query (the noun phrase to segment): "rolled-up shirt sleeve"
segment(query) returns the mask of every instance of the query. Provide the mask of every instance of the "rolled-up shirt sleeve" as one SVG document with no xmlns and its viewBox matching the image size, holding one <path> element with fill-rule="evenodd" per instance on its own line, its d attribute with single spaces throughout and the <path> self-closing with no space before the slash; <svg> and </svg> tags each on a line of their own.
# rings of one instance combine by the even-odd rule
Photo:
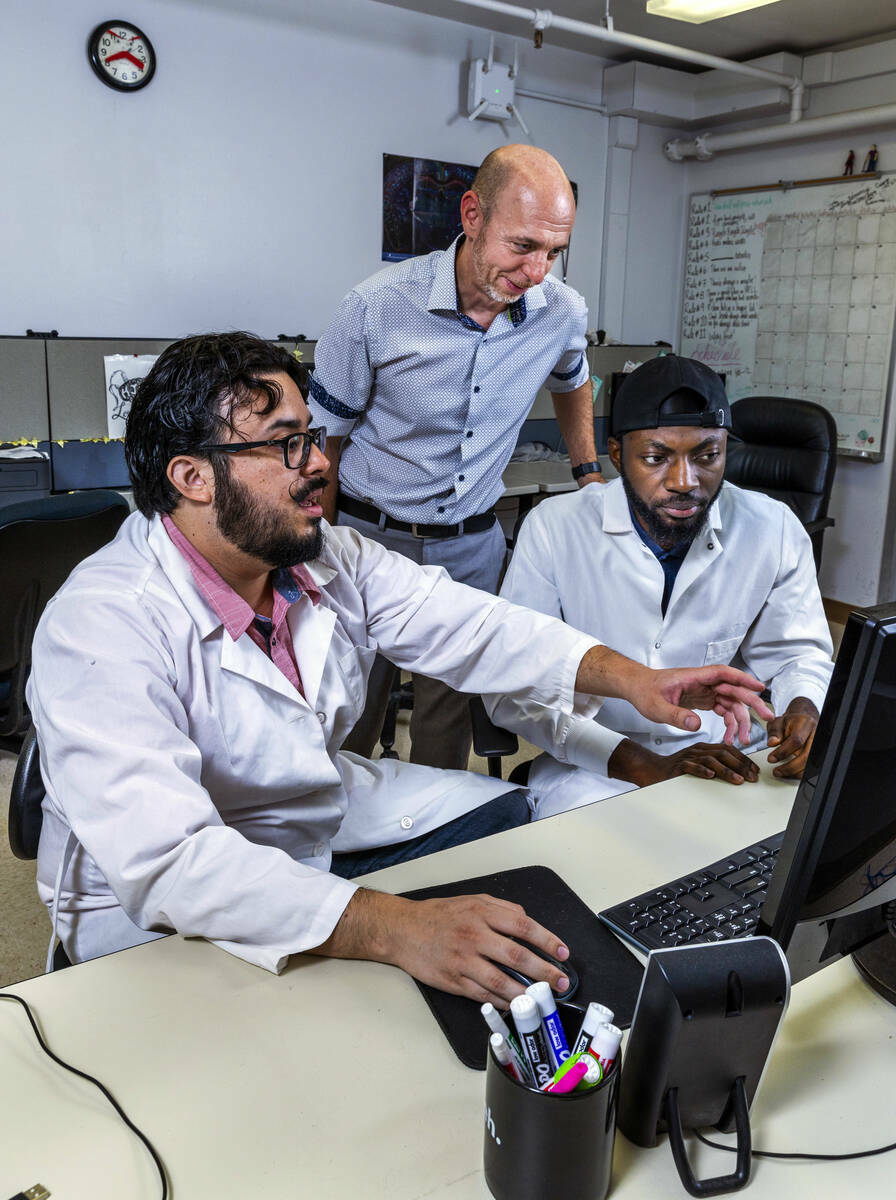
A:
<svg viewBox="0 0 896 1200">
<path fill-rule="evenodd" d="M 586 341 L 587 308 L 583 300 L 577 297 L 580 309 L 574 332 L 570 336 L 566 347 L 554 366 L 545 383 L 551 393 L 562 393 L 574 391 L 589 379 L 590 370 L 586 354 Z"/>
<path fill-rule="evenodd" d="M 367 306 L 359 294 L 353 290 L 345 296 L 331 323 L 315 347 L 314 370 L 310 380 L 309 406 L 313 425 L 325 425 L 329 436 L 344 437 L 361 417 L 369 401 L 374 381 L 374 371 L 371 365 L 367 332 Z"/>
</svg>

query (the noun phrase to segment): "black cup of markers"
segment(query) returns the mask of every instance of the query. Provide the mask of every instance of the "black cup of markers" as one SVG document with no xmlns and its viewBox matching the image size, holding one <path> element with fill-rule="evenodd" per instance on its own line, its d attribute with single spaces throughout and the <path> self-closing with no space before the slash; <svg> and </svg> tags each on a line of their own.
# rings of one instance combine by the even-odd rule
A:
<svg viewBox="0 0 896 1200">
<path fill-rule="evenodd" d="M 513 1079 L 499 1064 L 489 1046 L 486 1080 L 484 1171 L 487 1184 L 495 1200 L 543 1200 L 550 1195 L 569 1200 L 603 1200 L 610 1188 L 620 1070 L 618 1059 L 597 1086 L 587 1090 L 558 1095 L 536 1092 Z M 584 1014 L 581 1009 L 559 1003 L 558 1010 L 570 1045 L 578 1034 Z"/>
</svg>

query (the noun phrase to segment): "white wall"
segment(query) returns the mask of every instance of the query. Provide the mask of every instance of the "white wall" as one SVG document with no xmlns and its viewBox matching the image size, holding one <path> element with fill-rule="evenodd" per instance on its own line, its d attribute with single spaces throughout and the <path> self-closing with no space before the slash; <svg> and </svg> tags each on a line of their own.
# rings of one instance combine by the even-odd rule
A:
<svg viewBox="0 0 896 1200">
<path fill-rule="evenodd" d="M 688 199 L 685 177 L 680 165 L 668 161 L 662 153 L 663 144 L 673 135 L 671 130 L 639 123 L 638 146 L 633 155 L 630 200 L 630 217 L 622 330 L 615 336 L 628 343 L 650 343 L 661 339 L 678 346 L 685 245 L 684 235 Z"/>
<path fill-rule="evenodd" d="M 882 170 L 896 169 L 896 129 L 881 129 L 747 151 L 719 153 L 711 162 L 669 163 L 662 154 L 662 144 L 673 132 L 641 125 L 633 169 L 632 204 L 623 335 L 626 340 L 652 340 L 664 336 L 678 344 L 683 250 L 688 195 L 717 189 L 839 175 L 849 149 L 854 147 L 859 168 L 870 143 L 877 142 Z M 893 479 L 896 448 L 896 400 L 892 381 L 883 445 L 885 460 L 876 464 L 839 457 L 830 513 L 837 525 L 826 533 L 820 583 L 823 596 L 849 604 L 870 605 L 896 599 L 896 521 Z M 853 108 L 882 102 L 871 85 L 851 84 L 821 91 L 811 116 L 836 107 Z"/>
<path fill-rule="evenodd" d="M 4 0 L 3 37 L 0 41 L 0 105 L 4 118 L 4 168 L 0 175 L 0 334 L 55 328 L 65 335 L 177 336 L 203 329 L 245 327 L 263 334 L 320 334 L 343 292 L 380 266 L 382 153 L 389 152 L 476 163 L 506 138 L 497 124 L 457 118 L 461 61 L 488 52 L 483 31 L 364 0 L 133 0 L 124 15 L 148 33 L 159 57 L 156 77 L 140 92 L 122 96 L 101 84 L 88 65 L 84 45 L 92 27 L 108 16 L 108 4 L 95 2 Z M 525 99 L 520 103 L 535 143 L 554 152 L 580 186 L 580 204 L 568 280 L 596 307 L 602 240 L 605 122 L 598 114 Z M 601 62 L 588 55 L 553 49 L 537 52 L 523 42 L 520 86 L 599 100 Z M 512 57 L 512 41 L 498 38 L 501 59 Z"/>
</svg>

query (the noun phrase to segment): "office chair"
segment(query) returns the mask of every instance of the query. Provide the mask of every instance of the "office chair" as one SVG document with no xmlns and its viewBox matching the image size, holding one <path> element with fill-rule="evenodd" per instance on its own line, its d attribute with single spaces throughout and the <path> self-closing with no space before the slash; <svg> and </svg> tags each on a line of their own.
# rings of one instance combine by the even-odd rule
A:
<svg viewBox="0 0 896 1200">
<path fill-rule="evenodd" d="M 490 719 L 480 696 L 471 696 L 469 702 L 473 739 L 473 750 L 479 757 L 484 757 L 487 761 L 489 775 L 494 778 L 502 778 L 501 758 L 514 755 L 519 751 L 518 737 L 515 733 L 497 726 Z M 530 770 L 534 759 L 529 759 L 517 764 L 509 773 L 508 780 L 520 787 L 527 786 Z"/>
<path fill-rule="evenodd" d="M 820 565 L 824 531 L 835 523 L 827 514 L 836 465 L 837 434 L 834 419 L 821 405 L 806 400 L 763 396 L 743 398 L 731 405 L 733 437 L 728 442 L 725 478 L 738 486 L 762 492 L 787 504 L 802 522 L 811 539 L 817 570 Z"/>
<path fill-rule="evenodd" d="M 25 736 L 14 772 L 9 802 L 8 825 L 9 843 L 14 856 L 23 860 L 36 860 L 42 824 L 42 803 L 45 792 L 40 770 L 39 751 L 35 731 L 32 726 Z M 54 970 L 69 966 L 71 963 L 60 942 L 54 951 Z"/>
<path fill-rule="evenodd" d="M 17 751 L 31 722 L 25 702 L 25 685 L 29 674 L 33 633 L 45 606 L 78 563 L 112 539 L 130 510 L 126 499 L 115 491 L 98 490 L 39 498 L 0 508 L 0 560 L 4 567 L 4 585 L 0 592 L 0 746 Z"/>
<path fill-rule="evenodd" d="M 414 697 L 413 680 L 402 684 L 400 668 L 395 668 L 392 678 L 388 701 L 379 738 L 381 748 L 380 759 L 397 759 L 400 755 L 393 749 L 396 737 L 397 718 L 399 710 L 412 710 Z"/>
</svg>

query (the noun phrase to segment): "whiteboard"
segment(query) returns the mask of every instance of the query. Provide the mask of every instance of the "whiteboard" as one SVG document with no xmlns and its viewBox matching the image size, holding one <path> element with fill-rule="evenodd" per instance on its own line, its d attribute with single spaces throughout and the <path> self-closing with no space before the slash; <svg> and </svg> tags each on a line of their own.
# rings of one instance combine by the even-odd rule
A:
<svg viewBox="0 0 896 1200">
<path fill-rule="evenodd" d="M 823 404 L 836 419 L 839 452 L 875 459 L 882 458 L 882 440 L 896 305 L 896 174 L 878 178 L 722 195 L 694 194 L 690 203 L 681 330 L 681 354 L 702 360 L 724 374 L 730 400 L 758 394 L 800 398 Z"/>
</svg>

